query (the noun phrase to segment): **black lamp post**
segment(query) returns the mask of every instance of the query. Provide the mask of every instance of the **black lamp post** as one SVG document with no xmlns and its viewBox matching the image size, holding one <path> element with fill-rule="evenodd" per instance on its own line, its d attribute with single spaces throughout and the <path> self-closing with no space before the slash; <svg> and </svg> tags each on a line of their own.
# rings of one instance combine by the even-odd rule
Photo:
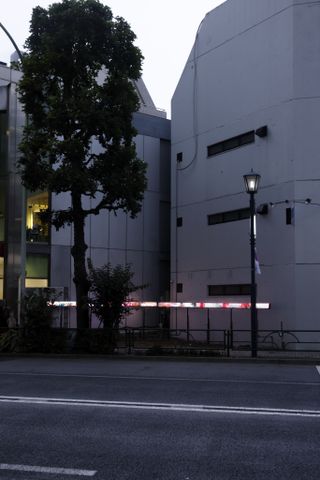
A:
<svg viewBox="0 0 320 480">
<path fill-rule="evenodd" d="M 5 33 L 13 45 L 18 55 L 20 60 L 22 61 L 22 54 L 16 43 L 11 35 L 8 31 L 1 22 L 0 25 L 0 27 Z"/>
<path fill-rule="evenodd" d="M 249 174 L 243 176 L 245 184 L 246 193 L 250 194 L 250 234 L 251 268 L 251 357 L 257 357 L 257 336 L 258 324 L 256 303 L 257 297 L 257 289 L 255 275 L 255 265 L 256 261 L 255 246 L 255 228 L 254 224 L 255 220 L 255 200 L 254 196 L 258 190 L 260 179 L 260 174 L 254 173 L 252 169 Z"/>
</svg>

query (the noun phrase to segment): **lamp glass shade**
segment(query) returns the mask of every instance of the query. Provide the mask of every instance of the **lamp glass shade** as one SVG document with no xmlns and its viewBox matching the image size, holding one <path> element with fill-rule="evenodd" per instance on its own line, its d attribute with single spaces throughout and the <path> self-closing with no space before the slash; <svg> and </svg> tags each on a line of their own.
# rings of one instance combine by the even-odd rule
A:
<svg viewBox="0 0 320 480">
<path fill-rule="evenodd" d="M 250 173 L 243 176 L 245 184 L 245 188 L 247 193 L 255 193 L 258 191 L 260 179 L 262 177 L 258 174 L 253 172 L 250 172 Z"/>
</svg>

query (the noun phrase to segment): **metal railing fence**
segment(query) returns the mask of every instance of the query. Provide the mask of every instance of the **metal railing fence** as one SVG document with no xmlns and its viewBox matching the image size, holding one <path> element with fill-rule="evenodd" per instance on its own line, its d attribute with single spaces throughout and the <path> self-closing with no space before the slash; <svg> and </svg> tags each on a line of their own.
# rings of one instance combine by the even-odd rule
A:
<svg viewBox="0 0 320 480">
<path fill-rule="evenodd" d="M 125 327 L 111 330 L 101 328 L 82 330 L 70 328 L 19 328 L 0 328 L 0 352 L 19 351 L 25 352 L 32 351 L 41 351 L 63 353 L 75 353 L 82 352 L 86 353 L 169 354 L 186 354 L 209 355 L 230 356 L 231 352 L 251 351 L 251 329 L 180 329 L 141 327 Z M 320 352 L 320 330 L 286 330 L 282 328 L 278 330 L 258 330 L 258 352 L 272 351 L 293 352 Z"/>
</svg>

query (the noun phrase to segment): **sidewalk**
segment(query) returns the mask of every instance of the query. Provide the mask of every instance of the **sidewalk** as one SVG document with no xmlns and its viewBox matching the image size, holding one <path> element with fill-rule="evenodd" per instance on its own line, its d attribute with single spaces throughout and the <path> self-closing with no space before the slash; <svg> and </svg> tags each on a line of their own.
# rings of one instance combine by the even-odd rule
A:
<svg viewBox="0 0 320 480">
<path fill-rule="evenodd" d="M 320 351 L 307 351 L 259 350 L 256 358 L 252 358 L 251 354 L 251 350 L 230 350 L 228 355 L 226 350 L 199 348 L 192 348 L 173 349 L 163 348 L 156 350 L 134 346 L 130 352 L 120 349 L 116 357 L 136 358 L 183 359 L 210 361 L 250 361 L 255 362 L 259 361 L 274 362 L 296 362 L 317 364 L 320 365 Z"/>
<path fill-rule="evenodd" d="M 258 351 L 257 358 L 261 360 L 282 361 L 301 361 L 315 363 L 320 363 L 320 352 L 292 351 L 276 351 Z M 251 357 L 251 351 L 230 351 L 230 355 L 229 358 L 236 359 L 250 359 L 253 361 L 257 359 Z"/>
<path fill-rule="evenodd" d="M 142 349 L 132 349 L 131 353 L 123 349 L 114 354 L 75 353 L 0 353 L 0 364 L 3 359 L 26 358 L 35 358 L 48 359 L 52 358 L 88 360 L 92 359 L 119 360 L 126 360 L 139 361 L 148 360 L 152 361 L 203 362 L 220 362 L 271 363 L 285 363 L 308 364 L 314 365 L 320 367 L 320 352 L 284 351 L 258 351 L 257 358 L 252 358 L 251 351 L 231 351 L 228 357 L 225 351 L 216 351 L 211 354 L 198 351 L 193 351 L 190 355 L 184 352 L 176 353 L 172 352 L 154 353 L 147 352 Z"/>
</svg>

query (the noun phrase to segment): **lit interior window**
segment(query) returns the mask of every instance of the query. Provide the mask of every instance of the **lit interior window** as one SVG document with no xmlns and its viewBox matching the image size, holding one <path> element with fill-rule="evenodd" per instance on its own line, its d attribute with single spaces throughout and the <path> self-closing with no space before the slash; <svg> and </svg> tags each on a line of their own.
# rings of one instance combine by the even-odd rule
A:
<svg viewBox="0 0 320 480">
<path fill-rule="evenodd" d="M 49 257 L 46 255 L 27 255 L 26 262 L 26 273 L 25 288 L 44 288 L 48 287 L 49 262 Z"/>
<path fill-rule="evenodd" d="M 48 223 L 43 221 L 41 217 L 41 213 L 45 212 L 48 208 L 49 202 L 49 196 L 48 192 L 39 192 L 35 193 L 29 193 L 27 200 L 27 210 L 26 214 L 27 230 L 27 241 L 32 242 L 49 242 L 49 228 Z"/>
</svg>

